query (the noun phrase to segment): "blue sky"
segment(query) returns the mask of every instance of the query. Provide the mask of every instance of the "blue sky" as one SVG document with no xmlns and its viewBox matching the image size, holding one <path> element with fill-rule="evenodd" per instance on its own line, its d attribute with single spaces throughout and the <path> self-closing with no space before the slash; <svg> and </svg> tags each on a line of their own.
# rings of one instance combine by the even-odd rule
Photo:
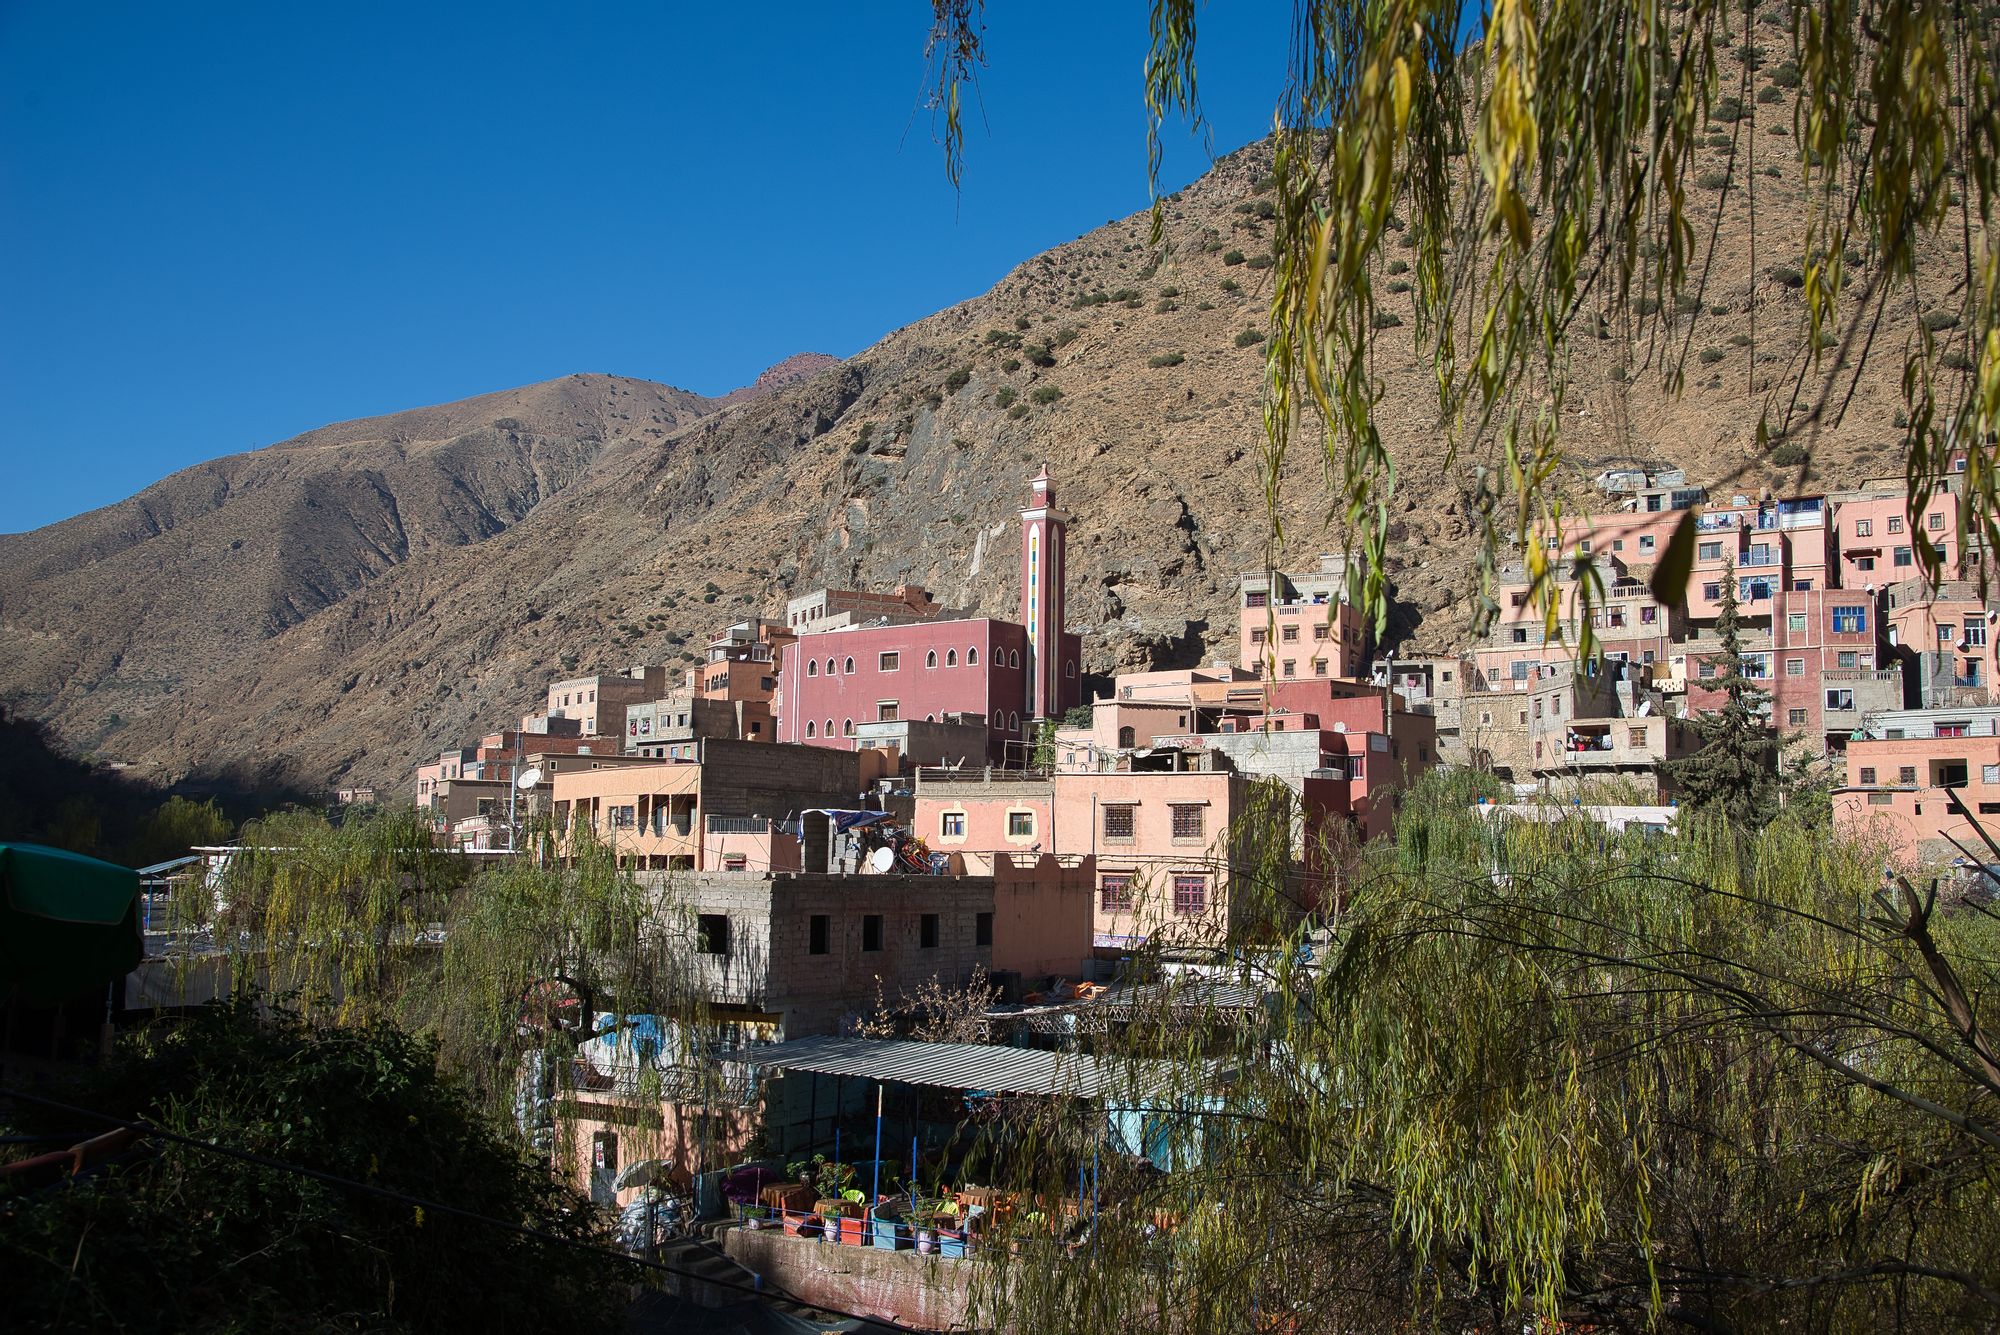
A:
<svg viewBox="0 0 2000 1335">
<path fill-rule="evenodd" d="M 71 0 L 0 0 L 0 432 L 12 485 L 0 491 L 0 531 L 21 531 L 119 499 L 176 469 L 325 424 L 585 371 L 617 372 L 720 394 L 796 350 L 852 355 L 890 330 L 986 289 L 1018 261 L 1146 204 L 1141 80 L 1147 4 L 994 2 L 963 193 L 950 190 L 921 100 L 928 4 L 681 5 L 488 1 L 477 5 L 87 4 Z M 1263 134 L 1281 88 L 1290 7 L 1281 0 L 1228 0 L 1204 10 L 1199 75 L 1218 155 Z M 1172 126 L 1163 187 L 1185 185 L 1209 160 L 1201 141 Z"/>
</svg>

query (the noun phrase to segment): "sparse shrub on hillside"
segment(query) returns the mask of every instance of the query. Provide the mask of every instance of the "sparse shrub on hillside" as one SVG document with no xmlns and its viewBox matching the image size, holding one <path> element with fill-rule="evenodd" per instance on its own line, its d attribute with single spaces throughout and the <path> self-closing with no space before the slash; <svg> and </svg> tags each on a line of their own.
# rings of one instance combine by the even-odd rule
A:
<svg viewBox="0 0 2000 1335">
<path fill-rule="evenodd" d="M 1392 275 L 1407 273 L 1410 267 L 1406 260 L 1398 258 L 1390 261 L 1387 266 L 1387 272 Z"/>
<path fill-rule="evenodd" d="M 1021 336 L 1017 333 L 999 329 L 992 329 L 987 331 L 985 337 L 988 344 L 998 347 L 1013 348 L 1020 346 Z"/>
<path fill-rule="evenodd" d="M 1727 341 L 1731 346 L 1742 347 L 1751 346 L 1752 340 L 1749 335 L 1742 333 L 1737 333 L 1730 336 Z"/>
<path fill-rule="evenodd" d="M 1274 265 L 1274 257 L 1268 253 L 1260 253 L 1251 257 L 1247 262 L 1249 268 L 1257 270 L 1268 269 Z"/>
<path fill-rule="evenodd" d="M 1955 349 L 1942 355 L 1939 359 L 1939 364 L 1947 369 L 1956 370 L 1971 370 L 1974 364 L 1971 358 L 1962 350 Z"/>
<path fill-rule="evenodd" d="M 1653 297 L 1641 297 L 1634 303 L 1637 313 L 1643 316 L 1655 314 L 1660 310 L 1660 303 L 1658 299 Z"/>
<path fill-rule="evenodd" d="M 954 394 L 968 385 L 972 377 L 972 371 L 970 366 L 957 368 L 945 379 L 945 392 Z"/>
<path fill-rule="evenodd" d="M 1025 331 L 1031 327 L 1031 321 L 1025 316 L 1018 316 L 1014 323 L 1016 331 Z"/>
<path fill-rule="evenodd" d="M 1756 101 L 1761 104 L 1772 104 L 1782 101 L 1784 96 L 1778 87 L 1773 84 L 1765 84 L 1756 95 Z"/>
<path fill-rule="evenodd" d="M 1234 341 L 1236 347 L 1241 348 L 1249 347 L 1260 343 L 1266 338 L 1264 331 L 1253 328 L 1246 328 L 1236 335 Z"/>
<path fill-rule="evenodd" d="M 1771 453 L 1770 460 L 1775 465 L 1788 468 L 1800 466 L 1807 462 L 1809 455 L 1805 447 L 1795 443 L 1779 444 Z"/>
<path fill-rule="evenodd" d="M 1713 365 L 1723 360 L 1725 353 L 1718 347 L 1711 346 L 1704 348 L 1698 355 L 1702 365 Z"/>
<path fill-rule="evenodd" d="M 1007 410 L 1007 416 L 1013 420 L 1019 420 L 1026 417 L 1030 410 L 1028 405 L 1024 403 L 1016 403 Z"/>
<path fill-rule="evenodd" d="M 1753 69 L 1758 68 L 1763 62 L 1767 54 L 1762 46 L 1746 43 L 1736 49 L 1735 54 L 1742 63 Z"/>
<path fill-rule="evenodd" d="M 1623 384 L 1628 380 L 1628 369 L 1622 365 L 1614 365 L 1607 373 L 1608 379 L 1614 383 Z"/>
<path fill-rule="evenodd" d="M 1158 314 L 1167 314 L 1179 310 L 1178 303 L 1169 299 L 1162 298 L 1155 304 L 1154 311 Z"/>
<path fill-rule="evenodd" d="M 1946 311 L 1929 311 L 1922 316 L 1922 323 L 1925 329 L 1935 332 L 1957 328 L 1960 323 L 1959 315 Z"/>
<path fill-rule="evenodd" d="M 1265 194 L 1276 187 L 1276 176 L 1267 174 L 1254 182 L 1251 188 L 1254 194 Z"/>
<path fill-rule="evenodd" d="M 1147 364 L 1151 368 L 1158 369 L 1179 366 L 1185 361 L 1184 355 L 1177 351 L 1153 355 L 1149 358 Z"/>
<path fill-rule="evenodd" d="M 1078 297 L 1072 304 L 1072 309 L 1082 309 L 1105 305 L 1111 300 L 1110 295 L 1102 290 L 1098 290 Z"/>
<path fill-rule="evenodd" d="M 1001 368 L 1004 373 L 1011 374 L 1017 372 L 1023 363 L 1017 358 L 1008 358 L 1001 363 Z"/>
<path fill-rule="evenodd" d="M 858 429 L 857 438 L 857 443 L 865 449 L 873 436 L 876 426 L 875 422 L 863 422 Z"/>
<path fill-rule="evenodd" d="M 1081 335 L 1078 326 L 1062 326 L 1053 336 L 1051 340 L 1051 345 L 1056 348 L 1061 348 L 1075 341 Z"/>
<path fill-rule="evenodd" d="M 1177 298 L 1180 294 L 1180 289 L 1176 286 L 1170 285 L 1160 289 L 1159 296 L 1164 299 L 1168 299 Z"/>
<path fill-rule="evenodd" d="M 1709 171 L 1698 174 L 1696 184 L 1703 189 L 1718 190 L 1726 188 L 1730 183 L 1730 174 L 1725 171 Z"/>
<path fill-rule="evenodd" d="M 1018 397 L 1018 393 L 1012 386 L 1002 386 L 994 395 L 994 403 L 996 407 L 1003 409 L 1010 407 Z"/>
<path fill-rule="evenodd" d="M 1233 279 L 1226 278 L 1221 281 L 1220 286 L 1222 291 L 1230 293 L 1236 293 L 1240 291 L 1240 283 Z"/>
<path fill-rule="evenodd" d="M 1413 286 L 1407 279 L 1394 279 L 1387 284 L 1387 290 L 1392 294 L 1400 294 L 1410 292 Z"/>
<path fill-rule="evenodd" d="M 1771 75 L 1772 84 L 1785 89 L 1797 89 L 1801 81 L 1800 70 L 1794 61 L 1786 60 L 1774 68 Z"/>
<path fill-rule="evenodd" d="M 1892 425 L 1899 429 L 1907 428 L 1909 424 L 1908 414 L 1903 408 L 1897 408 L 1892 415 Z"/>
<path fill-rule="evenodd" d="M 1053 366 L 1055 361 L 1052 348 L 1047 343 L 1036 342 L 1025 345 L 1022 351 L 1025 358 L 1029 363 L 1041 367 Z"/>
<path fill-rule="evenodd" d="M 1110 299 L 1114 302 L 1136 302 L 1141 298 L 1138 290 L 1130 287 L 1118 289 L 1110 294 Z"/>
<path fill-rule="evenodd" d="M 1036 405 L 1046 406 L 1055 402 L 1064 396 L 1064 392 L 1061 388 L 1051 385 L 1042 385 L 1033 390 L 1030 397 Z"/>
<path fill-rule="evenodd" d="M 1242 251 L 1232 248 L 1224 253 L 1222 258 L 1225 265 L 1233 266 L 1243 264 L 1246 257 Z"/>
<path fill-rule="evenodd" d="M 1210 311 L 1216 308 L 1213 303 L 1205 300 L 1198 302 L 1195 309 L 1198 311 Z"/>
<path fill-rule="evenodd" d="M 1403 322 L 1399 314 L 1391 311 L 1377 311 L 1372 318 L 1372 328 L 1379 330 L 1402 326 Z"/>
<path fill-rule="evenodd" d="M 1704 305 L 1700 294 L 1685 293 L 1675 299 L 1675 310 L 1677 314 L 1687 315 L 1699 313 Z"/>
<path fill-rule="evenodd" d="M 1738 97 L 1728 96 L 1719 100 L 1710 114 L 1713 120 L 1727 124 L 1732 124 L 1742 119 L 1745 113 L 1743 104 Z"/>
</svg>

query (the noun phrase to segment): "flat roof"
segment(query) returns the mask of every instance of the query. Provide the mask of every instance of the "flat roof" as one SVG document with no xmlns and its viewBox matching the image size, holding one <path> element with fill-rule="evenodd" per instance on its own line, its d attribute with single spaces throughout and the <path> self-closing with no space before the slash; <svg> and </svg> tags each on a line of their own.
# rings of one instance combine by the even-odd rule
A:
<svg viewBox="0 0 2000 1335">
<path fill-rule="evenodd" d="M 884 1082 L 1019 1095 L 1065 1095 L 1088 1098 L 1174 1091 L 1180 1065 L 1161 1061 L 1111 1061 L 1082 1054 L 1000 1046 L 825 1036 L 806 1038 L 744 1051 L 738 1059 L 754 1066 Z M 1205 1077 L 1193 1083 L 1195 1088 L 1210 1088 L 1214 1080 Z"/>
</svg>

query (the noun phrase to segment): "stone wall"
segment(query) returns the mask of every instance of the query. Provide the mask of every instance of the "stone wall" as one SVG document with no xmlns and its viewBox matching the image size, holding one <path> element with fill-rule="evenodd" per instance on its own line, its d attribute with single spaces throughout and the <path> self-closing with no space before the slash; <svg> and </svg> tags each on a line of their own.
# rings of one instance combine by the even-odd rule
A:
<svg viewBox="0 0 2000 1335">
<path fill-rule="evenodd" d="M 752 1231 L 736 1227 L 724 1233 L 723 1246 L 729 1256 L 772 1287 L 805 1302 L 927 1331 L 969 1330 L 969 1294 L 973 1261 L 919 1255 L 913 1251 L 839 1245 L 787 1235 L 774 1229 Z"/>
</svg>

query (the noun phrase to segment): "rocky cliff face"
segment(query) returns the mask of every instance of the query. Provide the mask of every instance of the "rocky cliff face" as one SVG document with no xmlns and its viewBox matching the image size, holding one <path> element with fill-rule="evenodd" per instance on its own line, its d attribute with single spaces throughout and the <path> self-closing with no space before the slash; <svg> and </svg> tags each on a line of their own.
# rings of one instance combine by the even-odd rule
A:
<svg viewBox="0 0 2000 1335">
<path fill-rule="evenodd" d="M 1235 577 L 1265 561 L 1270 527 L 1258 463 L 1261 349 L 1238 335 L 1262 327 L 1268 233 L 1255 190 L 1268 165 L 1254 148 L 1232 156 L 1168 205 L 1170 254 L 1155 256 L 1139 214 L 1025 262 L 988 293 L 902 329 L 849 360 L 797 357 L 721 402 L 618 376 L 577 376 L 454 404 L 337 426 L 179 473 L 124 503 L 0 542 L 0 694 L 18 711 L 50 720 L 66 743 L 170 776 L 271 758 L 302 783 L 369 780 L 400 791 L 412 765 L 445 744 L 519 715 L 551 675 L 661 661 L 689 665 L 704 635 L 734 619 L 773 610 L 792 588 L 921 582 L 948 604 L 1014 614 L 1018 509 L 1032 468 L 1049 459 L 1072 523 L 1069 602 L 1091 672 L 1190 662 L 1231 650 Z M 1721 355 L 1694 365 L 1681 398 L 1661 394 L 1644 337 L 1608 337 L 1580 349 L 1569 436 L 1580 459 L 1660 458 L 1737 491 L 1798 484 L 1755 459 L 1749 393 L 1783 372 L 1734 340 L 1755 296 L 1759 328 L 1799 316 L 1782 276 L 1724 273 L 1719 259 L 1697 338 Z M 1403 330 L 1384 330 L 1377 353 L 1385 431 L 1400 467 L 1393 635 L 1412 650 L 1449 648 L 1463 632 L 1470 556 L 1462 464 L 1447 470 L 1430 379 Z M 1819 438 L 1816 485 L 1840 485 L 1899 466 L 1888 454 L 1893 368 L 1865 377 L 1845 418 Z M 1318 460 L 1298 455 L 1287 466 L 1277 506 L 1288 542 L 1272 554 L 1281 564 L 1306 563 L 1342 542 Z M 1788 183 L 1760 184 L 1760 244 L 1772 255 L 1797 239 L 1772 233 Z M 1730 256 L 1744 219 L 1725 210 L 1718 256 Z"/>
</svg>

